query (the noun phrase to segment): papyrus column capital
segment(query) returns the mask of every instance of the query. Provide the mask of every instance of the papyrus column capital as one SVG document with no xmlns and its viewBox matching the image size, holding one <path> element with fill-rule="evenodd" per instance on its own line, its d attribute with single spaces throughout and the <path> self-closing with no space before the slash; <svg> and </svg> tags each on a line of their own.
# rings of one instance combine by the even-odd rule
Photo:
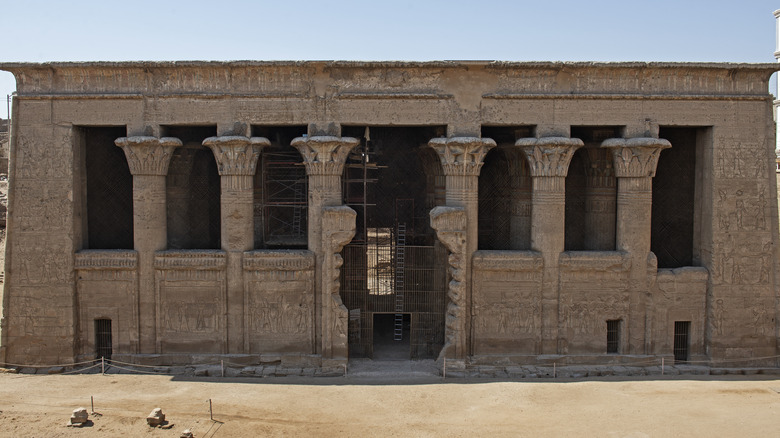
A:
<svg viewBox="0 0 780 438">
<path fill-rule="evenodd" d="M 573 155 L 576 150 L 584 145 L 583 141 L 576 138 L 560 137 L 544 137 L 542 138 L 521 138 L 516 141 L 515 146 L 520 148 L 524 152 L 529 164 L 529 169 L 532 177 L 566 177 L 571 160 Z"/>
<path fill-rule="evenodd" d="M 181 140 L 171 137 L 131 136 L 133 137 L 122 137 L 115 140 L 116 146 L 121 147 L 125 153 L 128 163 L 130 171 L 132 175 L 156 175 L 165 176 L 168 170 L 168 166 L 174 149 L 182 145 Z"/>
<path fill-rule="evenodd" d="M 358 139 L 351 137 L 321 136 L 312 136 L 310 137 L 299 137 L 292 140 L 291 145 L 297 149 L 303 157 L 307 175 L 322 175 L 341 176 L 344 164 L 348 155 L 353 148 L 361 143 Z"/>
<path fill-rule="evenodd" d="M 488 151 L 497 145 L 495 141 L 489 138 L 469 137 L 454 137 L 450 138 L 435 138 L 429 141 L 428 145 L 436 151 L 441 162 L 443 173 L 447 176 L 478 176 L 482 167 L 484 158 Z"/>
<path fill-rule="evenodd" d="M 672 147 L 668 140 L 656 138 L 633 138 L 629 139 L 617 138 L 604 140 L 600 147 L 611 149 L 613 156 L 615 175 L 619 178 L 631 178 L 654 177 L 661 150 Z"/>
<path fill-rule="evenodd" d="M 217 163 L 218 171 L 221 176 L 230 175 L 254 175 L 256 170 L 256 165 L 262 148 L 270 145 L 270 141 L 263 137 L 224 136 L 206 138 L 202 144 L 210 148 L 213 153 Z"/>
</svg>

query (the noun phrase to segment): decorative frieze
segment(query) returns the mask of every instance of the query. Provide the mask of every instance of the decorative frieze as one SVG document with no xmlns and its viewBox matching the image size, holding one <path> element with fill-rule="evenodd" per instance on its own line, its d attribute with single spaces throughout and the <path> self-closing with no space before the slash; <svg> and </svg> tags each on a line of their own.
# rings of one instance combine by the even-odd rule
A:
<svg viewBox="0 0 780 438">
<path fill-rule="evenodd" d="M 536 271 L 543 269 L 543 258 L 541 253 L 536 251 L 476 251 L 473 256 L 472 263 L 473 270 L 490 271 L 515 272 Z"/>
<path fill-rule="evenodd" d="M 82 250 L 74 254 L 74 268 L 77 270 L 135 270 L 137 266 L 138 253 L 133 250 Z"/>
<path fill-rule="evenodd" d="M 428 145 L 436 151 L 440 160 L 444 174 L 448 176 L 478 176 L 482 167 L 484 158 L 488 151 L 497 145 L 495 141 L 489 138 L 467 137 L 454 137 L 450 138 L 435 138 L 429 141 Z"/>
<path fill-rule="evenodd" d="M 525 154 L 528 161 L 530 172 L 532 177 L 566 177 L 571 159 L 575 151 L 585 144 L 580 139 L 564 137 L 544 137 L 542 138 L 521 138 L 516 141 L 515 146 L 520 147 Z"/>
<path fill-rule="evenodd" d="M 147 136 L 135 136 L 131 137 L 122 137 L 115 140 L 115 144 L 123 149 L 127 159 L 131 174 L 136 175 L 167 175 L 168 167 L 174 148 L 182 145 L 181 140 L 171 137 L 164 137 L 160 138 Z"/>
<path fill-rule="evenodd" d="M 291 145 L 299 151 L 304 159 L 304 164 L 306 169 L 307 175 L 327 175 L 340 176 L 343 170 L 343 166 L 348 155 L 353 148 L 361 143 L 358 139 L 350 137 L 322 136 L 312 136 L 310 137 L 299 137 L 292 140 Z"/>
<path fill-rule="evenodd" d="M 672 147 L 668 140 L 656 138 L 633 138 L 629 139 L 617 138 L 603 140 L 601 147 L 612 150 L 615 174 L 618 178 L 629 177 L 654 177 L 661 150 Z"/>
<path fill-rule="evenodd" d="M 244 252 L 243 259 L 243 269 L 249 271 L 293 271 L 310 270 L 314 269 L 315 263 L 315 256 L 314 252 L 305 250 L 257 250 Z"/>
<path fill-rule="evenodd" d="M 231 175 L 246 175 L 253 176 L 256 171 L 256 165 L 261 151 L 263 147 L 270 146 L 270 141 L 266 138 L 260 137 L 229 136 L 207 137 L 202 144 L 208 147 L 212 150 L 216 160 L 220 176 Z"/>
<path fill-rule="evenodd" d="M 154 267 L 161 270 L 224 270 L 226 266 L 226 252 L 218 250 L 169 250 L 155 252 Z"/>
</svg>

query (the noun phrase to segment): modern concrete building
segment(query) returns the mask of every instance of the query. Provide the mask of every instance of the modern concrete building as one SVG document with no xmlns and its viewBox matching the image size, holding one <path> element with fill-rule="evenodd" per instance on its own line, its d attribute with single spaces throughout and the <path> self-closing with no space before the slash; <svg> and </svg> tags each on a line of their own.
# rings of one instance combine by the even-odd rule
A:
<svg viewBox="0 0 780 438">
<path fill-rule="evenodd" d="M 754 357 L 753 365 L 776 366 L 778 351 L 777 217 L 772 98 L 766 90 L 776 64 L 405 62 L 131 62 L 107 63 L 0 64 L 18 79 L 12 119 L 8 230 L 0 360 L 15 363 L 59 363 L 105 355 L 140 363 L 181 364 L 230 357 L 250 364 L 272 357 L 297 366 L 339 369 L 349 357 L 377 357 L 390 351 L 408 358 L 447 358 L 447 367 L 505 367 L 557 358 L 562 363 L 623 363 L 645 359 L 718 361 Z"/>
</svg>

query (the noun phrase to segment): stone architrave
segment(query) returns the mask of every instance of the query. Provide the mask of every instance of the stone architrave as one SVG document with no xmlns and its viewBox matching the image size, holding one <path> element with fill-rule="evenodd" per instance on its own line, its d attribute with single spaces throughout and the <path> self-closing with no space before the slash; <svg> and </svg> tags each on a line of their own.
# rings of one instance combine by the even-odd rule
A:
<svg viewBox="0 0 780 438">
<path fill-rule="evenodd" d="M 580 139 L 564 137 L 545 137 L 541 138 L 523 138 L 516 141 L 515 145 L 523 151 L 528 161 L 532 181 L 531 248 L 542 253 L 544 266 L 541 303 L 542 311 L 541 354 L 555 354 L 559 352 L 558 339 L 559 322 L 558 301 L 558 290 L 559 286 L 558 269 L 559 256 L 564 249 L 565 215 L 565 180 L 573 153 L 584 144 Z"/>
<path fill-rule="evenodd" d="M 351 241 L 355 234 L 357 213 L 352 209 L 344 205 L 332 207 L 323 207 L 322 212 L 323 235 L 322 250 L 324 255 L 323 262 L 321 266 L 323 282 L 323 303 L 322 316 L 323 320 L 322 353 L 324 359 L 348 359 L 348 309 L 344 306 L 339 293 L 340 267 L 344 264 L 340 253 L 344 246 Z"/>
<path fill-rule="evenodd" d="M 139 299 L 139 353 L 146 354 L 156 353 L 156 299 L 154 277 L 154 252 L 165 249 L 167 244 L 166 175 L 174 149 L 182 145 L 180 139 L 169 137 L 134 136 L 117 138 L 114 143 L 123 149 L 128 162 L 130 171 L 133 176 L 133 212 L 134 248 L 138 253 Z"/>
<path fill-rule="evenodd" d="M 325 326 L 324 319 L 332 299 L 324 284 L 323 267 L 329 254 L 323 249 L 324 229 L 322 212 L 324 207 L 333 207 L 342 205 L 342 195 L 341 178 L 345 161 L 350 151 L 360 143 L 358 139 L 350 137 L 322 136 L 295 137 L 290 144 L 302 154 L 308 179 L 308 249 L 316 254 L 315 290 L 320 292 L 315 295 L 315 345 L 318 349 L 313 353 L 325 353 L 321 350 L 325 344 L 325 332 L 329 332 L 332 326 Z"/>
<path fill-rule="evenodd" d="M 485 156 L 491 148 L 496 146 L 495 141 L 489 138 L 467 137 L 453 137 L 431 139 L 428 144 L 438 155 L 445 178 L 446 196 L 446 206 L 463 208 L 465 215 L 465 245 L 463 252 L 464 286 L 464 307 L 471 309 L 471 271 L 470 266 L 472 253 L 478 248 L 478 180 Z M 456 354 L 452 358 L 463 359 L 472 353 L 471 321 L 468 317 L 462 323 L 463 343 L 462 348 L 455 348 L 450 354 Z"/>
<path fill-rule="evenodd" d="M 462 207 L 451 207 L 439 206 L 431 210 L 430 215 L 431 227 L 436 231 L 438 239 L 445 245 L 449 253 L 448 259 L 450 279 L 447 292 L 448 300 L 445 321 L 445 343 L 438 358 L 462 358 L 466 357 L 467 339 L 467 323 L 468 319 L 466 308 L 467 304 L 466 297 L 467 288 L 466 277 L 466 245 L 467 223 L 466 210 Z"/>
<path fill-rule="evenodd" d="M 254 249 L 253 198 L 253 179 L 256 169 L 256 165 L 262 148 L 270 145 L 270 141 L 264 137 L 220 136 L 204 139 L 203 145 L 209 147 L 213 152 L 220 176 L 221 194 L 220 200 L 221 222 L 221 247 L 227 254 L 227 352 L 232 353 L 239 353 L 244 351 L 247 341 L 244 329 L 243 312 L 244 299 L 242 257 L 244 251 Z"/>
<path fill-rule="evenodd" d="M 627 252 L 631 258 L 630 287 L 631 292 L 628 329 L 629 354 L 647 354 L 650 350 L 650 330 L 648 306 L 650 301 L 647 279 L 648 261 L 651 245 L 652 184 L 661 150 L 672 147 L 668 140 L 656 138 L 614 138 L 603 141 L 601 147 L 612 151 L 615 173 L 618 180 L 618 188 L 616 212 L 616 249 Z"/>
</svg>

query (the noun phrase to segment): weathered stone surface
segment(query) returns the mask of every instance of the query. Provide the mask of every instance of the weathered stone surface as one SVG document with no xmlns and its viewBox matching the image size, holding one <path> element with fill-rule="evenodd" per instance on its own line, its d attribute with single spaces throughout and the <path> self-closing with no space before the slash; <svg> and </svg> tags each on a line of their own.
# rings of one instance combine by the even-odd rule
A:
<svg viewBox="0 0 780 438">
<path fill-rule="evenodd" d="M 155 408 L 149 414 L 146 419 L 148 425 L 152 427 L 156 427 L 162 425 L 165 421 L 165 414 L 163 413 L 161 408 Z"/>
<path fill-rule="evenodd" d="M 70 418 L 70 425 L 78 425 L 83 424 L 87 422 L 89 416 L 86 408 L 78 408 L 74 410 Z"/>
<path fill-rule="evenodd" d="M 568 375 L 658 373 L 658 359 L 672 360 L 677 323 L 688 323 L 688 360 L 760 370 L 776 366 L 778 322 L 776 271 L 777 212 L 770 99 L 765 85 L 776 64 L 562 63 L 445 62 L 417 63 L 308 62 L 154 63 L 113 63 L 0 64 L 19 79 L 10 149 L 7 259 L 0 331 L 0 361 L 18 364 L 65 364 L 94 357 L 98 349 L 96 320 L 112 323 L 100 333 L 110 339 L 111 353 L 147 365 L 200 364 L 191 372 L 219 374 L 214 364 L 236 357 L 236 371 L 259 375 L 296 374 L 340 375 L 351 354 L 350 345 L 374 311 L 347 308 L 341 294 L 343 272 L 355 285 L 364 279 L 343 265 L 341 249 L 352 240 L 364 212 L 346 206 L 344 169 L 387 145 L 369 140 L 369 129 L 392 126 L 400 132 L 429 129 L 413 140 L 421 161 L 424 209 L 415 212 L 416 227 L 426 229 L 425 243 L 450 252 L 431 266 L 447 296 L 431 315 L 441 336 L 430 354 L 445 359 L 452 375 L 547 376 L 552 354 Z M 178 212 L 167 191 L 175 185 L 174 196 L 214 201 L 214 215 L 191 229 L 214 234 L 210 248 L 190 247 L 168 239 L 168 216 Z M 98 166 L 87 166 L 86 157 L 105 146 L 117 154 L 112 165 L 128 174 L 127 213 L 119 213 L 84 188 Z M 269 193 L 300 186 L 279 218 L 304 230 L 291 247 L 268 249 L 253 221 L 267 216 Z M 126 215 L 132 248 L 105 248 L 90 239 L 90 216 L 102 208 L 101 216 Z M 264 181 L 264 167 L 283 147 L 300 157 L 288 164 L 306 169 L 306 179 Z M 586 249 L 566 247 L 566 225 L 573 211 L 583 215 Z M 670 210 L 682 217 L 688 231 L 662 236 L 679 218 L 658 218 Z M 483 228 L 482 201 L 493 205 L 495 229 Z M 656 360 L 647 371 L 631 370 L 631 356 Z M 120 127 L 106 143 L 93 139 L 103 126 Z M 479 191 L 489 166 L 496 186 L 496 193 Z M 480 246 L 484 236 L 506 243 L 500 251 Z M 676 258 L 664 243 L 683 242 L 685 257 Z M 172 165 L 171 156 L 187 150 L 187 157 Z M 679 184 L 685 186 L 686 201 L 675 198 Z M 417 313 L 410 318 L 413 332 L 420 324 Z M 121 186 L 119 171 L 107 180 Z M 422 220 L 430 212 L 430 230 Z"/>
</svg>

